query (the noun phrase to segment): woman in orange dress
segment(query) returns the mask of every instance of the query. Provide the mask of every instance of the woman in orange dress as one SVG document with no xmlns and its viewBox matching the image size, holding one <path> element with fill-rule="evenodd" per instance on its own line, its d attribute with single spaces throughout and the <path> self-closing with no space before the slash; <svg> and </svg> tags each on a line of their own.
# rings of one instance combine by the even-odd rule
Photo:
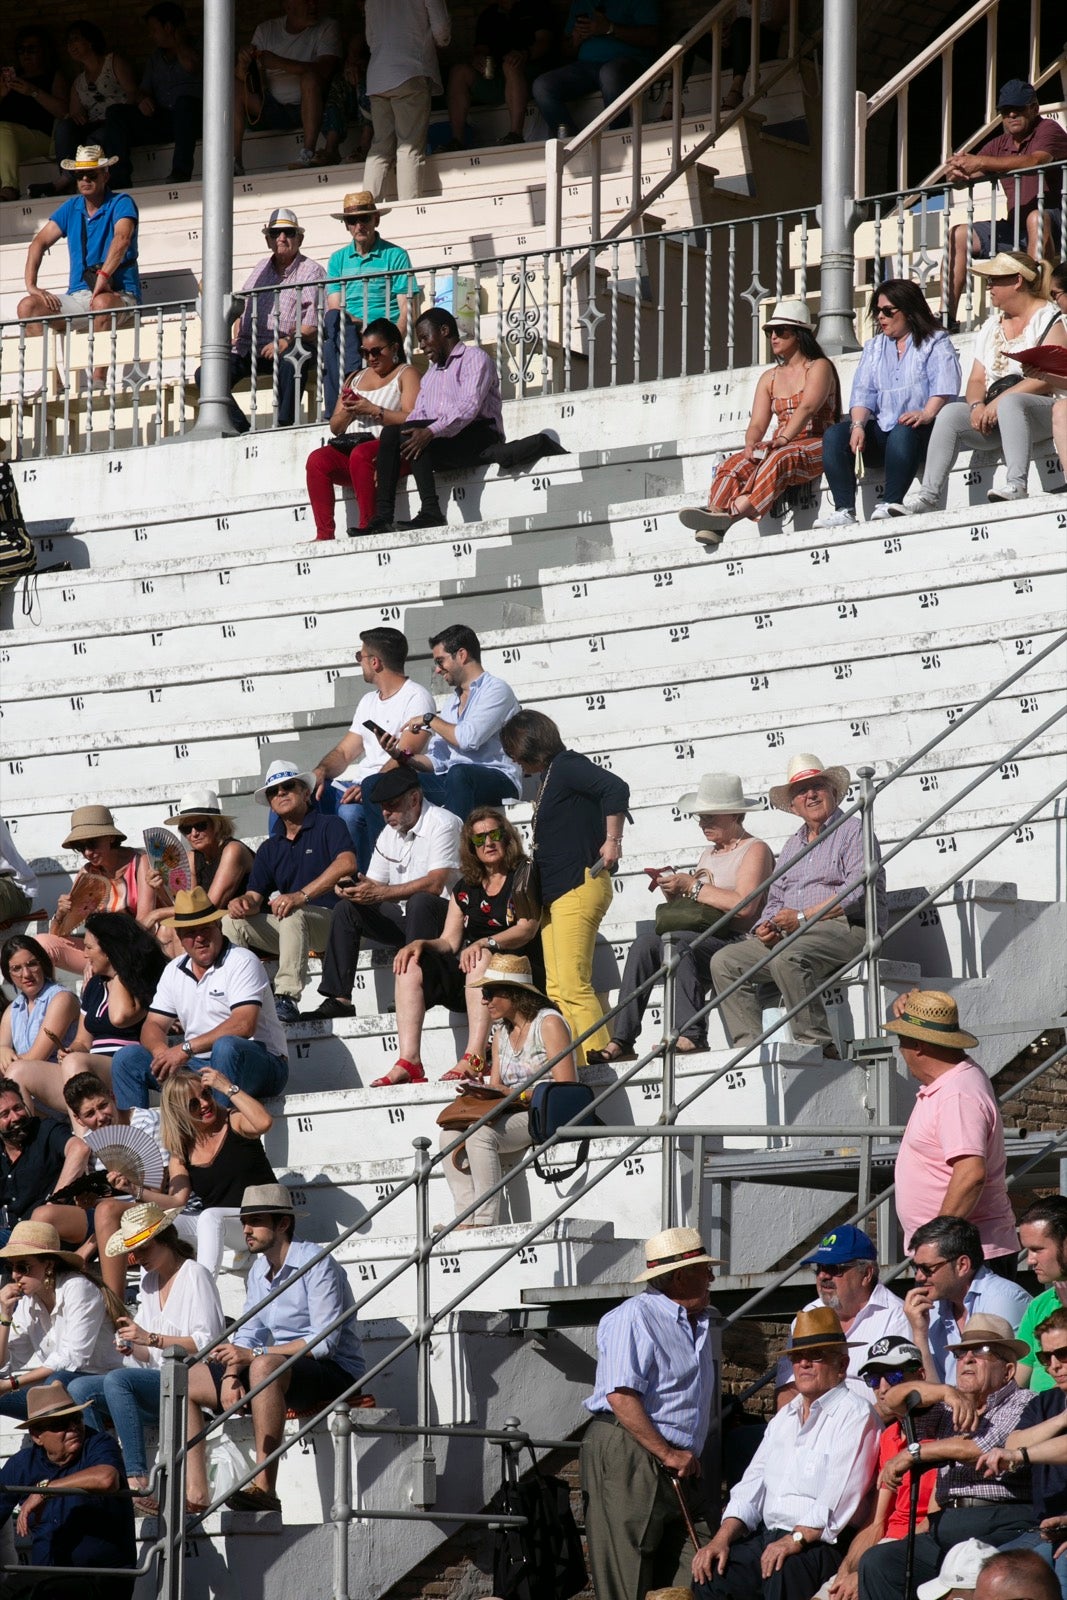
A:
<svg viewBox="0 0 1067 1600">
<path fill-rule="evenodd" d="M 129 912 L 142 926 L 151 928 L 157 895 L 150 883 L 151 865 L 145 852 L 124 845 L 126 836 L 116 825 L 111 811 L 105 806 L 88 805 L 77 808 L 72 814 L 70 831 L 63 843 L 63 849 L 73 848 L 84 857 L 85 865 L 75 877 L 70 894 L 60 896 L 47 933 L 40 935 L 38 940 L 56 967 L 81 975 L 86 972 L 87 960 L 84 940 L 80 935 L 58 931 L 64 928 L 76 888 L 85 876 L 102 881 L 96 901 L 87 905 L 86 911 Z"/>
<path fill-rule="evenodd" d="M 682 511 L 682 524 L 695 530 L 698 542 L 717 546 L 729 526 L 741 518 L 757 521 L 766 514 L 785 489 L 818 480 L 822 471 L 822 434 L 841 415 L 840 389 L 836 370 L 815 339 L 810 312 L 802 300 L 779 301 L 765 325 L 775 363 L 759 380 L 743 450 L 727 458 L 716 472 L 709 493 L 707 510 Z M 769 438 L 765 437 L 773 421 L 774 430 Z"/>
</svg>

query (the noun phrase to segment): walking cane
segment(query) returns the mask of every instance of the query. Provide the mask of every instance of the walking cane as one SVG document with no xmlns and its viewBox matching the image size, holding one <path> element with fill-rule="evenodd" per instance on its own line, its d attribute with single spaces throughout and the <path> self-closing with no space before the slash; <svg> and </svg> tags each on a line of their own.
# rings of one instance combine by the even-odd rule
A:
<svg viewBox="0 0 1067 1600">
<path fill-rule="evenodd" d="M 909 1507 L 905 1554 L 905 1566 L 903 1600 L 913 1600 L 913 1580 L 914 1550 L 921 1477 L 921 1463 L 913 1460 L 910 1464 Z M 923 1404 L 919 1390 L 913 1390 L 904 1397 L 903 1406 L 902 1426 L 906 1441 L 909 1447 L 916 1443 L 913 1412 Z"/>
<path fill-rule="evenodd" d="M 688 1535 L 696 1552 L 701 1549 L 701 1544 L 692 1521 L 679 1478 L 673 1473 L 667 1473 L 674 1488 L 679 1504 Z"/>
</svg>

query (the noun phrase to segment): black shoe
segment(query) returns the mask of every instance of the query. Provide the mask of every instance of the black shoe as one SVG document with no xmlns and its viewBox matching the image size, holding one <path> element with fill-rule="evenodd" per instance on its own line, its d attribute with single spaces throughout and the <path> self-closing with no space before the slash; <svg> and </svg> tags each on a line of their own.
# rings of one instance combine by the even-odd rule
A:
<svg viewBox="0 0 1067 1600">
<path fill-rule="evenodd" d="M 389 517 L 375 515 L 364 529 L 352 528 L 347 529 L 349 537 L 369 535 L 390 532 L 394 532 L 399 525 Z"/>
<path fill-rule="evenodd" d="M 355 1016 L 356 1010 L 354 1004 L 336 998 L 326 997 L 314 1011 L 303 1014 L 303 1020 L 322 1020 L 327 1019 L 350 1018 Z"/>
<path fill-rule="evenodd" d="M 415 518 L 405 521 L 401 521 L 396 524 L 397 528 L 404 531 L 434 528 L 446 525 L 447 519 L 443 510 L 439 506 L 432 509 L 423 509 Z"/>
</svg>

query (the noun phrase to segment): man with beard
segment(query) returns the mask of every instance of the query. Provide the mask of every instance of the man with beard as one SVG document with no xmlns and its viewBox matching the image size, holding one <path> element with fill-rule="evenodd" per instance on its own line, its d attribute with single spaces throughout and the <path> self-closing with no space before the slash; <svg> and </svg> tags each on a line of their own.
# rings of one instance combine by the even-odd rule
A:
<svg viewBox="0 0 1067 1600">
<path fill-rule="evenodd" d="M 11 1080 L 0 1078 L 0 1243 L 6 1244 L 15 1223 L 29 1219 L 52 1191 L 73 1181 L 84 1172 L 87 1158 L 85 1145 L 73 1136 L 68 1123 L 54 1118 L 37 1118 L 27 1109 L 19 1086 Z"/>
</svg>

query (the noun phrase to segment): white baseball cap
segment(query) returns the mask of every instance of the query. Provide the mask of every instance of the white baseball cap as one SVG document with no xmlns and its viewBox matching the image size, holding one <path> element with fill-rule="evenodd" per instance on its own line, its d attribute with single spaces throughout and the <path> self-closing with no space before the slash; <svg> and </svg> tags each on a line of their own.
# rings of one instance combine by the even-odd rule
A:
<svg viewBox="0 0 1067 1600">
<path fill-rule="evenodd" d="M 952 1547 L 948 1552 L 937 1576 L 919 1585 L 916 1593 L 919 1600 L 941 1600 L 955 1589 L 975 1589 L 981 1569 L 988 1559 L 997 1553 L 997 1548 L 972 1537 Z"/>
</svg>

